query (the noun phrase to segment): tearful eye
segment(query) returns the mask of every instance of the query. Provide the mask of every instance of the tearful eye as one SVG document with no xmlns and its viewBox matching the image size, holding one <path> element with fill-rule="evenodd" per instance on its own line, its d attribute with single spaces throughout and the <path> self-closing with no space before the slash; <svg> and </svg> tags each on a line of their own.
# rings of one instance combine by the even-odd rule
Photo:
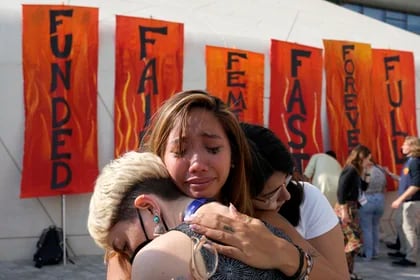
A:
<svg viewBox="0 0 420 280">
<path fill-rule="evenodd" d="M 183 157 L 185 154 L 185 150 L 175 150 L 177 151 L 172 151 L 172 152 L 175 156 L 176 157 Z"/>
<path fill-rule="evenodd" d="M 222 148 L 218 147 L 208 147 L 207 149 L 210 153 L 215 154 L 217 154 L 220 150 Z"/>
</svg>

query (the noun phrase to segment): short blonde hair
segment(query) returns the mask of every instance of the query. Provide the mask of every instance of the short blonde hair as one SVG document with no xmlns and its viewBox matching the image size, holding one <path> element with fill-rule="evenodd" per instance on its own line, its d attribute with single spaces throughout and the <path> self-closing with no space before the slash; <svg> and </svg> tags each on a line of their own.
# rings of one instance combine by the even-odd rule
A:
<svg viewBox="0 0 420 280">
<path fill-rule="evenodd" d="M 140 183 L 152 179 L 163 179 L 170 178 L 165 166 L 159 157 L 152 153 L 144 152 L 143 153 L 131 151 L 112 161 L 104 167 L 96 180 L 93 193 L 90 201 L 87 225 L 88 230 L 91 236 L 100 247 L 106 250 L 111 249 L 107 244 L 108 235 L 112 227 L 116 224 L 123 199 Z"/>
<path fill-rule="evenodd" d="M 420 157 L 420 140 L 418 137 L 412 136 L 408 136 L 405 138 L 405 142 L 409 145 L 411 149 L 410 150 L 409 156 L 416 157 Z"/>
</svg>

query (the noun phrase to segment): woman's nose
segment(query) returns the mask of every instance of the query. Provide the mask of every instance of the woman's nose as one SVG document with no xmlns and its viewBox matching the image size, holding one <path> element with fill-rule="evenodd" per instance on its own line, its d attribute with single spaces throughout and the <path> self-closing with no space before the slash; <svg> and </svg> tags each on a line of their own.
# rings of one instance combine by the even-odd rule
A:
<svg viewBox="0 0 420 280">
<path fill-rule="evenodd" d="M 191 173 L 203 171 L 206 171 L 208 167 L 205 161 L 205 158 L 200 155 L 196 154 L 195 154 L 191 157 L 190 161 L 189 172 Z"/>
<path fill-rule="evenodd" d="M 288 191 L 286 187 L 282 187 L 278 196 L 278 200 L 279 202 L 284 201 L 288 201 L 290 198 L 291 197 L 289 192 Z"/>
</svg>

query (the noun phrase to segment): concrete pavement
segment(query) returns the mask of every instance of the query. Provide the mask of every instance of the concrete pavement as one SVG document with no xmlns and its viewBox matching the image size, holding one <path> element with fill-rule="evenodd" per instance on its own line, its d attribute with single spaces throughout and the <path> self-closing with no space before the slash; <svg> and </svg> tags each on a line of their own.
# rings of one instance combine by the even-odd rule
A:
<svg viewBox="0 0 420 280">
<path fill-rule="evenodd" d="M 28 260 L 24 261 L 0 262 L 0 280 L 30 280 L 34 279 L 39 280 L 82 280 L 105 279 L 105 267 L 103 261 L 103 256 L 96 255 L 94 256 L 87 256 L 73 257 L 74 264 L 68 262 L 66 265 L 61 264 L 45 266 L 39 269 L 34 266 L 32 261 Z"/>
<path fill-rule="evenodd" d="M 68 263 L 66 266 L 62 265 L 45 266 L 40 269 L 34 267 L 33 262 L 29 261 L 0 262 L 0 279 L 15 280 L 55 280 L 59 279 L 68 280 L 82 280 L 105 279 L 105 269 L 102 256 L 97 255 L 95 256 L 87 256 L 73 257 L 75 264 Z M 420 257 L 416 267 L 410 268 L 404 268 L 391 266 L 392 259 L 385 254 L 389 251 L 382 245 L 381 252 L 379 258 L 370 262 L 366 262 L 357 257 L 355 268 L 356 273 L 361 276 L 366 280 L 409 280 L 420 279 Z"/>
<path fill-rule="evenodd" d="M 355 270 L 356 274 L 360 276 L 364 279 L 375 280 L 373 279 L 384 280 L 409 280 L 420 279 L 420 257 L 417 262 L 417 266 L 408 268 L 395 266 L 391 265 L 392 261 L 398 260 L 397 259 L 393 259 L 387 256 L 387 251 L 384 250 L 379 256 L 379 258 L 368 262 L 364 261 L 360 258 L 356 258 Z"/>
</svg>

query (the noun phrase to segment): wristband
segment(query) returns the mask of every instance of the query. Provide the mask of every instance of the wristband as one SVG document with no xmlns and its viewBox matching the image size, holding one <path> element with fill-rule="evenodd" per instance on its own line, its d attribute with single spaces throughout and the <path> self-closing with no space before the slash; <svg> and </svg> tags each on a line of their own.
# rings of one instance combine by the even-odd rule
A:
<svg viewBox="0 0 420 280">
<path fill-rule="evenodd" d="M 296 273 L 291 276 L 284 278 L 287 280 L 301 279 L 302 272 L 304 263 L 305 253 L 298 245 L 294 244 L 293 244 L 296 248 L 298 250 L 299 256 L 299 265 L 297 270 Z"/>
<path fill-rule="evenodd" d="M 188 217 L 195 213 L 199 208 L 205 204 L 213 201 L 212 199 L 202 198 L 198 199 L 196 199 L 191 202 L 186 208 L 184 212 L 183 219 L 183 220 Z"/>
</svg>

